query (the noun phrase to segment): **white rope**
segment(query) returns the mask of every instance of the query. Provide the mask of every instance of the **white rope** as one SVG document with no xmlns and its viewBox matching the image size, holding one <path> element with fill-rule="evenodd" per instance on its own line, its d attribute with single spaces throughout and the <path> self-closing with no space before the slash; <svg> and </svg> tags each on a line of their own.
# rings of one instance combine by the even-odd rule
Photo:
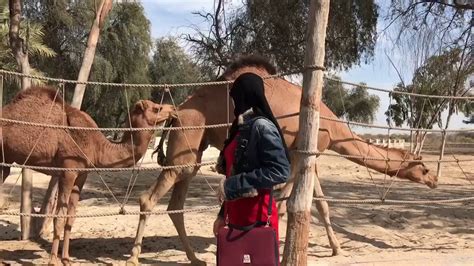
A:
<svg viewBox="0 0 474 266">
<path fill-rule="evenodd" d="M 197 126 L 171 127 L 172 128 L 160 126 L 162 127 L 135 128 L 102 128 L 80 127 L 75 127 L 59 125 L 55 125 L 39 123 L 17 120 L 8 119 L 4 118 L 0 118 L 0 122 L 4 122 L 8 123 L 25 125 L 30 126 L 47 128 L 60 129 L 76 130 L 87 131 L 99 131 L 122 132 L 126 132 L 145 131 L 168 130 L 195 130 L 216 128 L 227 127 L 231 125 L 226 123 L 220 124 Z"/>
<path fill-rule="evenodd" d="M 120 209 L 119 211 L 104 212 L 98 213 L 91 213 L 71 215 L 57 215 L 49 214 L 27 213 L 22 213 L 17 211 L 5 210 L 0 210 L 0 216 L 19 216 L 42 217 L 65 218 L 73 217 L 78 218 L 91 218 L 112 216 L 135 215 L 164 215 L 188 213 L 195 213 L 216 210 L 220 209 L 220 205 L 206 207 L 189 209 L 173 210 L 168 210 L 148 211 L 144 212 L 140 211 L 128 211 L 124 209 Z M 387 204 L 409 205 L 413 204 L 417 205 L 422 204 L 444 204 L 468 202 L 474 201 L 474 197 L 466 197 L 450 199 L 426 200 L 403 200 L 381 199 L 342 199 L 323 197 L 314 197 L 313 201 L 323 201 L 335 203 L 354 204 L 378 204 L 382 205 Z M 276 201 L 283 201 L 289 198 L 280 198 Z"/>
<path fill-rule="evenodd" d="M 148 171 L 165 170 L 195 167 L 207 166 L 216 164 L 216 161 L 208 161 L 210 162 L 205 162 L 189 164 L 178 165 L 168 166 L 140 167 L 122 168 L 72 168 L 52 167 L 36 166 L 15 164 L 1 163 L 0 162 L 0 166 L 7 167 L 20 168 L 29 169 L 46 172 L 53 171 L 67 171 L 90 172 L 118 172 L 138 170 L 141 171 Z"/>
<path fill-rule="evenodd" d="M 132 174 L 131 180 L 130 179 L 129 182 L 130 190 L 129 192 L 127 187 L 127 192 L 124 198 L 124 200 L 121 207 L 123 209 L 125 205 L 128 201 L 132 193 L 136 183 L 137 182 L 140 170 L 138 168 L 135 175 Z M 143 160 L 144 162 L 145 154 L 141 159 L 139 163 L 138 167 L 142 167 L 140 166 L 143 165 Z M 164 100 L 164 93 L 162 93 L 160 103 L 160 105 L 162 105 Z M 154 122 L 154 126 L 156 127 L 158 120 L 157 122 L 158 117 L 157 116 Z M 130 182 L 133 178 L 133 181 L 130 185 Z M 151 138 L 154 139 L 154 136 Z M 136 165 L 133 166 L 136 167 Z M 162 136 L 163 138 L 163 133 Z"/>
<path fill-rule="evenodd" d="M 192 149 L 188 138 L 184 129 L 181 133 L 182 133 L 184 137 L 190 153 L 194 156 L 194 160 L 197 162 L 198 157 L 197 159 L 196 153 L 194 153 Z M 210 188 L 213 193 L 217 195 L 216 191 L 214 189 L 210 184 L 208 180 L 205 175 L 203 175 L 206 182 L 209 188 Z M 173 105 L 176 110 L 177 108 L 174 99 L 171 93 L 172 92 L 168 90 L 169 95 L 171 99 Z M 181 126 L 182 125 L 182 121 L 179 115 L 179 112 L 176 112 L 176 116 Z M 198 170 L 201 175 L 202 175 L 200 168 Z M 199 150 L 200 144 L 200 143 L 199 143 L 198 148 Z M 203 136 L 204 138 L 204 134 L 203 132 Z M 217 196 L 215 199 L 217 200 Z M 202 159 L 202 154 L 201 157 Z"/>
<path fill-rule="evenodd" d="M 207 162 L 168 166 L 161 166 L 126 168 L 72 168 L 50 167 L 14 164 L 0 163 L 0 166 L 7 167 L 33 169 L 31 170 L 44 171 L 68 171 L 91 172 L 118 172 L 138 170 L 141 171 L 149 171 L 164 170 L 184 168 L 197 167 L 207 166 L 216 164 L 216 161 L 209 161 Z M 300 153 L 306 155 L 339 157 L 349 159 L 372 160 L 384 161 L 405 162 L 417 162 L 421 163 L 430 162 L 456 163 L 463 162 L 472 162 L 472 159 L 458 159 L 450 160 L 446 159 L 440 160 L 399 160 L 397 159 L 369 157 L 350 155 L 346 155 L 336 154 L 324 152 L 315 151 L 311 151 L 293 150 L 292 152 Z"/>
<path fill-rule="evenodd" d="M 129 188 L 133 182 L 135 184 L 136 180 L 138 177 L 138 171 L 136 175 L 135 174 L 135 169 L 136 165 L 134 144 L 133 137 L 133 133 L 131 133 L 130 136 L 132 148 L 133 164 L 133 169 L 130 177 L 129 180 L 126 191 L 123 201 L 120 208 L 124 208 L 124 206 L 128 200 L 129 197 L 133 188 L 134 187 Z M 124 94 L 126 103 L 128 120 L 129 128 L 133 128 L 131 122 L 130 105 L 127 90 L 124 90 Z M 145 155 L 145 153 L 142 157 L 142 162 Z M 156 125 L 156 120 L 154 125 L 155 127 Z"/>
<path fill-rule="evenodd" d="M 450 130 L 440 129 L 435 129 L 413 128 L 408 128 L 384 126 L 380 125 L 375 125 L 366 123 L 349 121 L 336 118 L 332 117 L 322 116 L 320 116 L 320 119 L 342 123 L 360 126 L 371 128 L 388 129 L 402 131 L 408 131 L 415 132 L 413 131 L 428 132 L 436 132 L 440 133 L 445 132 L 474 132 L 474 128 L 466 129 L 454 129 Z"/>
<path fill-rule="evenodd" d="M 355 86 L 366 89 L 389 93 L 397 94 L 414 96 L 419 97 L 431 98 L 444 99 L 448 99 L 469 100 L 474 100 L 474 96 L 461 96 L 439 95 L 435 95 L 423 94 L 407 92 L 403 92 L 399 91 L 383 89 L 366 85 L 362 84 L 358 84 L 353 82 L 344 81 L 326 76 L 324 78 L 328 80 L 330 80 L 353 86 Z"/>
<path fill-rule="evenodd" d="M 320 155 L 324 156 L 339 157 L 349 159 L 371 160 L 382 161 L 403 162 L 417 162 L 421 163 L 430 162 L 448 162 L 452 163 L 463 162 L 472 162 L 473 160 L 474 159 L 470 159 L 442 160 L 408 160 L 395 159 L 385 158 L 369 157 L 353 155 L 345 155 L 329 153 L 326 152 L 312 151 L 294 150 L 291 152 L 294 152 L 307 155 L 319 156 Z"/>
<path fill-rule="evenodd" d="M 131 87 L 146 88 L 168 88 L 191 87 L 214 85 L 224 85 L 233 83 L 233 80 L 223 81 L 203 82 L 172 84 L 134 84 L 118 83 L 96 82 L 86 81 L 88 82 L 80 82 L 76 80 L 71 80 L 28 75 L 16 72 L 4 70 L 0 70 L 0 74 L 5 74 L 30 78 L 40 80 L 52 81 L 57 82 L 78 84 L 97 85 L 103 85 L 107 86 L 131 88 Z M 325 79 L 334 81 L 349 85 L 356 86 L 366 89 L 396 94 L 407 95 L 419 97 L 443 99 L 472 100 L 474 100 L 474 96 L 460 96 L 438 95 L 432 95 L 404 92 L 378 88 L 352 82 L 344 81 L 326 76 Z M 301 73 L 301 71 L 296 71 L 294 72 L 282 73 L 261 77 L 264 79 L 271 79 Z"/>
<path fill-rule="evenodd" d="M 382 197 L 382 195 L 381 191 L 373 178 L 372 174 L 370 171 L 366 160 L 363 161 L 363 162 L 368 174 L 379 195 L 379 197 Z M 347 112 L 345 105 L 344 98 L 342 92 L 342 86 L 338 86 L 339 88 L 339 92 L 340 98 L 342 105 L 344 113 L 345 115 Z M 356 140 L 355 135 L 352 129 L 350 124 L 347 124 L 347 128 L 348 127 L 351 134 L 353 140 Z M 356 141 L 355 145 L 358 151 L 360 156 L 362 156 L 362 153 L 358 142 Z M 370 147 L 367 151 L 368 154 L 370 151 Z M 388 165 L 388 163 L 385 164 Z"/>
<path fill-rule="evenodd" d="M 88 131 L 98 131 L 121 132 L 147 131 L 168 130 L 172 131 L 175 130 L 192 130 L 209 129 L 222 128 L 231 126 L 231 123 L 214 124 L 208 125 L 192 126 L 170 127 L 166 127 L 162 126 L 158 127 L 138 128 L 101 128 L 81 127 L 77 127 L 58 125 L 39 123 L 17 120 L 2 118 L 0 118 L 0 122 L 25 125 L 29 126 L 49 128 Z M 450 130 L 444 129 L 434 129 L 412 128 L 391 127 L 387 126 L 375 125 L 365 123 L 348 121 L 332 117 L 320 116 L 320 119 L 353 125 L 361 126 L 371 128 L 388 129 L 395 130 L 417 132 L 415 131 L 428 132 L 474 132 L 474 128 L 466 129 L 454 129 Z M 295 113 L 277 117 L 279 119 L 298 115 L 300 113 Z"/>
</svg>

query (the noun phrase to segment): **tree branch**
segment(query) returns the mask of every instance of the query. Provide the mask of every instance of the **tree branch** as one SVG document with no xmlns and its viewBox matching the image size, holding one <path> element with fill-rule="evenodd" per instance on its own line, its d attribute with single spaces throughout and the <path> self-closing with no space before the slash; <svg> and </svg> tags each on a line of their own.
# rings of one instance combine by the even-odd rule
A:
<svg viewBox="0 0 474 266">
<path fill-rule="evenodd" d="M 451 4 L 446 1 L 432 0 L 423 0 L 419 2 L 422 3 L 430 3 L 442 5 L 457 9 L 468 10 L 474 10 L 474 3 L 471 1 L 466 1 L 466 4 L 462 4 L 455 0 L 453 2 L 453 4 Z"/>
</svg>

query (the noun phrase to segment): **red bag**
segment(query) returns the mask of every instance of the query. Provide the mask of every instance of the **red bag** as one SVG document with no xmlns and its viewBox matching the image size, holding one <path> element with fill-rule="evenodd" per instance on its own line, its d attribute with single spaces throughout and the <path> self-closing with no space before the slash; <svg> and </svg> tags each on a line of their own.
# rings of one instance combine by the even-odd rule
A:
<svg viewBox="0 0 474 266">
<path fill-rule="evenodd" d="M 279 257 L 278 240 L 274 228 L 269 226 L 271 214 L 272 198 L 270 194 L 270 199 L 268 213 L 268 222 L 263 222 L 259 221 L 249 226 L 241 227 L 229 224 L 219 229 L 217 237 L 217 266 L 279 266 Z"/>
</svg>

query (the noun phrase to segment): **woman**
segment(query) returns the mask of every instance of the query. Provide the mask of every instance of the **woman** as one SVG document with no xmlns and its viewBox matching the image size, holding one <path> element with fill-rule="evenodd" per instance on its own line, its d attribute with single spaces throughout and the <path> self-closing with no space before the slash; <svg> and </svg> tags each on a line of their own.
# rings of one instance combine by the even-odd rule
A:
<svg viewBox="0 0 474 266">
<path fill-rule="evenodd" d="M 270 202 L 271 190 L 273 186 L 287 181 L 290 169 L 288 150 L 279 126 L 265 97 L 263 79 L 254 73 L 246 73 L 241 75 L 236 79 L 230 92 L 234 105 L 234 112 L 235 118 L 229 132 L 229 137 L 225 142 L 224 148 L 220 155 L 216 168 L 218 172 L 226 175 L 219 187 L 219 199 L 225 202 L 214 224 L 214 235 L 225 225 L 226 219 L 229 224 L 240 226 L 247 226 L 259 222 L 265 223 L 270 222 L 270 226 L 274 228 L 278 237 L 278 213 L 276 207 L 275 200 L 271 200 L 272 210 L 272 216 L 268 217 L 268 206 Z"/>
</svg>

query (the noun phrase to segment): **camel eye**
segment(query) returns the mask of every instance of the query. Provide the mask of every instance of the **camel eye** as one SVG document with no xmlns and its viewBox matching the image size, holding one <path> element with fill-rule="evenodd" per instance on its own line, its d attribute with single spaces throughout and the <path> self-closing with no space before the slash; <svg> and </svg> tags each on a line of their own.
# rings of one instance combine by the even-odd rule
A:
<svg viewBox="0 0 474 266">
<path fill-rule="evenodd" d="M 153 109 L 152 109 L 154 113 L 159 113 L 161 111 L 161 107 L 159 108 L 153 107 Z"/>
</svg>

